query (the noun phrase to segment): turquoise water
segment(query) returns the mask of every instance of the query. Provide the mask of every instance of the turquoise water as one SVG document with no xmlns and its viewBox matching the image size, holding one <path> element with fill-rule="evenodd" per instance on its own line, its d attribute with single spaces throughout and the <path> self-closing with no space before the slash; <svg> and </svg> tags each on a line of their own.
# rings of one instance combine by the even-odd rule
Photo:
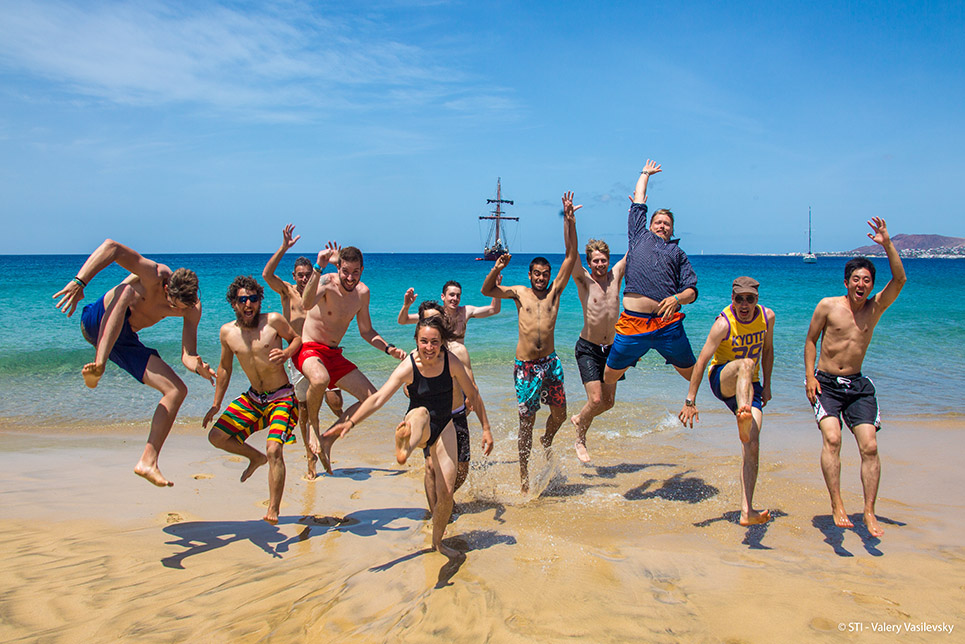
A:
<svg viewBox="0 0 965 644">
<path fill-rule="evenodd" d="M 70 320 L 54 308 L 51 295 L 76 274 L 85 256 L 0 256 L 0 386 L 4 392 L 0 405 L 0 418 L 39 425 L 77 420 L 142 423 L 151 416 L 158 395 L 111 364 L 98 390 L 87 390 L 78 374 L 81 366 L 92 359 L 94 349 L 80 337 L 80 308 Z M 907 259 L 908 285 L 880 322 L 863 368 L 878 387 L 884 417 L 907 417 L 917 414 L 958 415 L 965 377 L 962 366 L 965 355 L 965 260 Z M 691 259 L 699 278 L 700 298 L 686 309 L 685 325 L 696 354 L 700 349 L 716 313 L 729 302 L 730 281 L 739 274 L 751 275 L 761 282 L 761 302 L 776 312 L 774 396 L 767 413 L 807 414 L 809 410 L 803 394 L 803 341 L 813 308 L 822 296 L 842 294 L 844 258 L 823 258 L 815 265 L 806 265 L 797 257 L 726 256 L 695 256 Z M 401 327 L 395 322 L 406 289 L 413 286 L 421 299 L 438 299 L 442 284 L 450 278 L 463 283 L 463 304 L 485 304 L 478 290 L 492 264 L 464 254 L 367 254 L 363 280 L 372 290 L 371 311 L 374 327 L 393 344 L 411 348 L 413 326 Z M 467 342 L 487 406 L 508 418 L 493 418 L 493 425 L 515 425 L 511 369 L 517 335 L 515 305 L 506 300 L 503 312 L 494 318 L 470 321 Z M 173 268 L 187 266 L 199 274 L 204 312 L 199 331 L 199 349 L 205 361 L 218 362 L 218 327 L 234 317 L 223 293 L 236 274 L 259 276 L 269 254 L 219 255 L 198 254 L 153 256 Z M 678 410 L 687 389 L 682 379 L 655 354 L 648 354 L 617 390 L 623 415 L 658 419 Z M 140 333 L 143 341 L 161 353 L 189 385 L 190 393 L 180 417 L 200 418 L 211 403 L 212 387 L 179 365 L 181 320 L 170 319 Z M 563 361 L 572 413 L 586 400 L 571 351 L 583 323 L 575 286 L 570 284 L 565 291 L 557 326 L 557 349 Z M 395 363 L 361 339 L 353 323 L 343 343 L 347 354 L 378 387 L 384 381 Z M 114 265 L 93 279 L 83 303 L 90 303 L 125 276 Z M 526 268 L 533 255 L 518 255 L 506 270 L 503 283 L 526 283 Z M 876 260 L 880 288 L 890 275 L 886 260 Z M 277 296 L 268 289 L 263 310 L 281 310 Z M 245 388 L 243 373 L 236 369 L 229 396 Z M 699 397 L 708 406 L 716 404 L 705 381 Z M 284 259 L 280 274 L 290 270 L 295 254 Z M 550 255 L 555 269 L 563 256 Z"/>
</svg>

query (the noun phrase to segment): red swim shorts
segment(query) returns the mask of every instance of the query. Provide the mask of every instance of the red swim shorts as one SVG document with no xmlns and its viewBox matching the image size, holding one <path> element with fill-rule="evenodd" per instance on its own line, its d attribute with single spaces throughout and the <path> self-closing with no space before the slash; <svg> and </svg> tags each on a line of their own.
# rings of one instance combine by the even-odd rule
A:
<svg viewBox="0 0 965 644">
<path fill-rule="evenodd" d="M 295 365 L 301 372 L 304 361 L 312 356 L 318 358 L 329 373 L 330 379 L 328 389 L 337 389 L 337 383 L 346 375 L 357 369 L 356 365 L 342 356 L 342 347 L 333 348 L 321 343 L 311 342 L 304 342 L 299 352 L 294 358 Z"/>
</svg>

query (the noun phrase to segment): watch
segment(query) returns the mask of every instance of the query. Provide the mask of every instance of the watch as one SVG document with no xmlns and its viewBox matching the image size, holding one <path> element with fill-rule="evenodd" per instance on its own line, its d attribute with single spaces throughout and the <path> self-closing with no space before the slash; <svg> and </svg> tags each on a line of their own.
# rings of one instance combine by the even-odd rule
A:
<svg viewBox="0 0 965 644">
<path fill-rule="evenodd" d="M 684 403 L 686 407 L 695 407 L 695 400 L 687 398 Z"/>
</svg>

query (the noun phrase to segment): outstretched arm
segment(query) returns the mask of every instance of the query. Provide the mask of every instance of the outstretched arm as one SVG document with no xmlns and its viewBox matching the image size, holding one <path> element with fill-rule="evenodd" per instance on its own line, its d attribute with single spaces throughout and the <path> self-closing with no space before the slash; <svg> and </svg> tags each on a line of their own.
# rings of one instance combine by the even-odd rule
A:
<svg viewBox="0 0 965 644">
<path fill-rule="evenodd" d="M 577 249 L 577 236 L 575 220 L 575 212 L 580 209 L 582 205 L 573 206 L 573 191 L 564 193 L 562 198 L 564 225 L 564 231 L 565 257 L 553 282 L 552 288 L 558 293 L 564 289 L 572 274 L 574 269 L 579 263 L 579 255 Z"/>
<path fill-rule="evenodd" d="M 277 277 L 275 273 L 280 262 L 285 253 L 293 247 L 296 242 L 300 239 L 300 235 L 293 237 L 294 225 L 289 223 L 283 230 L 283 240 L 281 245 L 268 261 L 262 272 L 262 276 L 271 289 L 283 297 L 288 297 L 288 292 L 287 287 L 284 281 Z"/>
<path fill-rule="evenodd" d="M 130 248 L 110 239 L 106 239 L 87 259 L 76 276 L 59 291 L 52 296 L 53 299 L 61 297 L 55 306 L 70 317 L 73 313 L 78 303 L 84 296 L 84 289 L 97 274 L 113 262 L 118 263 L 121 267 L 140 278 L 142 283 L 149 284 L 158 279 L 156 262 L 146 258 Z"/>
<path fill-rule="evenodd" d="M 496 315 L 501 311 L 501 301 L 498 297 L 493 297 L 490 304 L 486 306 L 465 306 L 467 320 L 472 318 L 479 319 L 489 317 Z M 502 284 L 502 274 L 497 276 L 496 282 L 497 286 Z"/>
<path fill-rule="evenodd" d="M 214 385 L 216 376 L 215 372 L 199 355 L 197 349 L 197 331 L 202 312 L 202 306 L 200 301 L 184 312 L 182 331 L 182 363 L 186 368 L 212 383 Z"/>
<path fill-rule="evenodd" d="M 383 406 L 403 384 L 412 382 L 412 364 L 410 360 L 405 360 L 397 366 L 384 385 L 372 395 L 365 399 L 350 417 L 332 426 L 329 430 L 325 432 L 325 436 L 344 436 L 354 427 Z"/>
<path fill-rule="evenodd" d="M 404 295 L 404 301 L 397 320 L 400 325 L 413 324 L 417 323 L 419 318 L 417 314 L 410 314 L 409 310 L 411 306 L 416 300 L 417 296 L 413 288 L 409 288 Z"/>
<path fill-rule="evenodd" d="M 510 299 L 516 299 L 516 292 L 510 287 L 505 287 L 501 285 L 501 272 L 507 266 L 511 259 L 511 255 L 507 253 L 500 256 L 496 261 L 493 268 L 485 279 L 480 292 L 485 296 L 493 298 Z"/>
<path fill-rule="evenodd" d="M 661 166 L 648 159 L 637 181 L 633 198 L 633 203 L 641 204 L 646 203 L 647 197 L 647 188 L 650 175 L 661 172 Z"/>
<path fill-rule="evenodd" d="M 217 372 L 214 399 L 211 407 L 205 415 L 202 422 L 202 427 L 206 428 L 220 409 L 231 378 L 234 354 L 226 342 L 226 333 L 223 328 L 220 333 L 221 347 L 221 354 Z"/>
<path fill-rule="evenodd" d="M 302 301 L 303 307 L 307 312 L 314 307 L 318 302 L 320 296 L 318 290 L 319 283 L 322 278 L 322 271 L 329 262 L 331 258 L 336 251 L 330 243 L 327 247 L 318 253 L 316 262 L 313 268 L 313 273 L 305 287 L 302 296 Z"/>
<path fill-rule="evenodd" d="M 884 248 L 888 258 L 892 277 L 881 292 L 877 295 L 876 300 L 879 314 L 885 310 L 894 302 L 907 280 L 905 272 L 897 249 L 894 245 L 887 230 L 885 220 L 877 217 L 867 222 L 874 232 L 867 235 L 870 239 Z"/>
<path fill-rule="evenodd" d="M 458 358 L 450 353 L 450 372 L 465 394 L 470 407 L 482 425 L 483 433 L 483 451 L 485 455 L 490 454 L 493 446 L 493 440 L 487 414 L 477 387 L 471 375 Z"/>
</svg>

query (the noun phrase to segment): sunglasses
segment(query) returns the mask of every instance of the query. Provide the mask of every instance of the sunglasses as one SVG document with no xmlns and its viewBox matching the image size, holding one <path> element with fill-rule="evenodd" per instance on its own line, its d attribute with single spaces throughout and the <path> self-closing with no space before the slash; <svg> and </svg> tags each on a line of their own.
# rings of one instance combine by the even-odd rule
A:
<svg viewBox="0 0 965 644">
<path fill-rule="evenodd" d="M 754 295 L 742 295 L 738 294 L 733 296 L 736 303 L 741 304 L 743 303 L 752 304 L 756 303 L 758 298 Z"/>
<path fill-rule="evenodd" d="M 255 295 L 237 296 L 237 302 L 241 304 L 245 304 L 249 302 L 253 304 L 258 303 L 261 299 L 259 295 L 255 294 Z"/>
</svg>

